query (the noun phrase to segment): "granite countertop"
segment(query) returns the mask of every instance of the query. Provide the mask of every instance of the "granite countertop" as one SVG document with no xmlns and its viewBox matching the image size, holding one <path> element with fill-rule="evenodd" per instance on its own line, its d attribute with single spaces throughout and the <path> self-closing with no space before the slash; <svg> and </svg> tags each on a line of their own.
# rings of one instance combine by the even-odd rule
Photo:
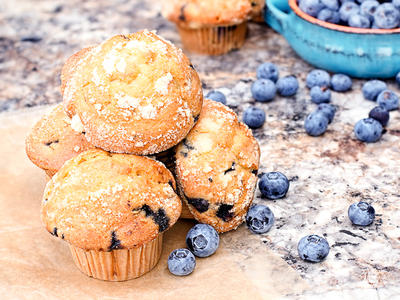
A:
<svg viewBox="0 0 400 300">
<path fill-rule="evenodd" d="M 338 107 L 337 115 L 325 134 L 317 139 L 304 134 L 303 124 L 305 116 L 316 107 L 311 102 L 304 84 L 306 75 L 312 68 L 295 54 L 284 39 L 265 25 L 266 24 L 250 24 L 248 38 L 243 48 L 223 56 L 211 57 L 189 54 L 192 62 L 199 71 L 205 93 L 214 88 L 218 89 L 227 95 L 229 105 L 241 116 L 242 111 L 251 104 L 265 109 L 267 120 L 263 128 L 253 131 L 260 144 L 262 153 L 261 162 L 261 172 L 279 170 L 287 175 L 292 183 L 286 199 L 274 201 L 262 199 L 258 189 L 254 201 L 268 205 L 274 212 L 276 219 L 275 227 L 267 234 L 254 237 L 279 256 L 309 283 L 310 289 L 302 295 L 286 295 L 291 298 L 304 296 L 317 299 L 323 296 L 380 299 L 394 299 L 400 295 L 400 112 L 393 112 L 386 132 L 377 144 L 365 144 L 355 140 L 352 130 L 356 121 L 366 116 L 375 103 L 364 100 L 361 93 L 362 80 L 353 80 L 353 91 L 344 94 L 332 93 L 332 103 Z M 159 3 L 154 1 L 125 0 L 113 1 L 96 0 L 86 1 L 20 0 L 16 2 L 4 1 L 0 3 L 0 112 L 20 110 L 24 108 L 61 102 L 59 75 L 63 62 L 73 53 L 86 46 L 96 44 L 113 35 L 132 32 L 145 28 L 152 30 L 179 46 L 181 42 L 174 25 L 161 18 Z M 256 67 L 263 61 L 271 61 L 279 65 L 281 75 L 295 74 L 300 82 L 300 89 L 295 97 L 287 98 L 276 97 L 271 103 L 255 103 L 251 96 L 250 87 L 255 78 Z M 327 259 L 321 264 L 306 263 L 299 259 L 296 248 L 298 240 L 303 236 L 313 233 L 325 236 L 330 244 L 331 250 Z M 347 209 L 350 204 L 361 200 L 372 202 L 377 212 L 375 222 L 369 227 L 357 227 L 350 224 L 347 215 Z M 230 246 L 251 256 L 251 245 L 244 245 L 234 241 Z M 389 87 L 399 92 L 393 81 L 388 81 Z M 229 245 L 228 237 L 224 243 Z"/>
</svg>

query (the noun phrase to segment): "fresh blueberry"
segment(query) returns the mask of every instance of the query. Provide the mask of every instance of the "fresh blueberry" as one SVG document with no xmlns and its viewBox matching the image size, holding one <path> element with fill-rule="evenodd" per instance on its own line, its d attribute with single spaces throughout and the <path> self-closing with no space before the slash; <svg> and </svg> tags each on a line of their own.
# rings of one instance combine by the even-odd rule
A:
<svg viewBox="0 0 400 300">
<path fill-rule="evenodd" d="M 399 105 L 399 100 L 398 96 L 392 91 L 387 89 L 383 91 L 378 95 L 377 100 L 378 105 L 385 109 L 389 111 L 398 109 Z"/>
<path fill-rule="evenodd" d="M 350 77 L 344 74 L 334 74 L 332 77 L 331 82 L 331 86 L 334 91 L 339 92 L 344 92 L 350 90 L 352 87 L 352 81 Z"/>
<path fill-rule="evenodd" d="M 387 86 L 385 82 L 378 80 L 371 80 L 369 81 L 368 81 L 363 84 L 362 91 L 364 98 L 368 100 L 375 101 L 380 92 L 381 92 L 387 88 Z"/>
<path fill-rule="evenodd" d="M 254 233 L 258 234 L 262 234 L 268 232 L 271 228 L 274 222 L 274 215 L 273 213 L 267 206 L 263 205 L 257 205 L 259 204 L 251 206 L 247 213 L 246 218 L 246 223 L 249 229 Z"/>
<path fill-rule="evenodd" d="M 282 96 L 289 97 L 287 96 L 292 96 L 297 93 L 299 86 L 297 78 L 293 75 L 288 75 L 290 76 L 286 76 L 279 79 L 278 80 L 276 84 L 277 92 Z"/>
<path fill-rule="evenodd" d="M 302 11 L 311 16 L 316 17 L 320 11 L 320 10 L 324 8 L 324 4 L 319 0 L 300 0 L 299 5 L 299 7 Z"/>
<path fill-rule="evenodd" d="M 298 246 L 298 251 L 300 258 L 306 261 L 313 262 L 320 262 L 325 259 L 329 252 L 330 248 L 328 242 L 323 238 L 317 235 L 309 235 L 304 237 L 299 241 Z"/>
<path fill-rule="evenodd" d="M 195 255 L 199 257 L 207 257 L 215 253 L 219 245 L 219 236 L 215 229 L 211 226 L 207 224 L 197 224 L 191 228 L 187 234 L 186 238 L 186 242 L 188 247 L 193 253 Z"/>
<path fill-rule="evenodd" d="M 267 62 L 258 66 L 257 71 L 257 79 L 268 79 L 274 82 L 275 82 L 278 80 L 279 74 L 278 68 L 275 64 L 268 62 Z"/>
<path fill-rule="evenodd" d="M 370 28 L 370 21 L 368 17 L 360 14 L 354 14 L 350 16 L 348 20 L 348 24 L 350 27 L 365 28 Z"/>
<path fill-rule="evenodd" d="M 225 95 L 221 92 L 215 90 L 211 90 L 206 96 L 207 99 L 210 99 L 221 103 L 226 104 L 226 99 Z"/>
<path fill-rule="evenodd" d="M 400 72 L 398 73 L 397 74 L 395 78 L 395 80 L 399 88 L 400 88 Z"/>
<path fill-rule="evenodd" d="M 324 86 L 329 87 L 330 83 L 330 76 L 326 71 L 318 69 L 314 69 L 316 70 L 313 70 L 309 73 L 308 74 L 306 78 L 306 83 L 307 87 L 311 89 L 312 87 L 317 86 Z"/>
<path fill-rule="evenodd" d="M 340 16 L 338 12 L 325 8 L 318 13 L 318 14 L 317 18 L 320 20 L 331 23 L 338 24 L 340 21 Z"/>
<path fill-rule="evenodd" d="M 375 106 L 369 113 L 369 118 L 372 118 L 376 120 L 381 123 L 382 126 L 386 126 L 389 120 L 390 116 L 388 111 L 380 106 Z"/>
<path fill-rule="evenodd" d="M 289 188 L 289 182 L 286 176 L 279 172 L 271 172 L 267 173 L 263 173 L 259 181 L 259 188 L 262 195 L 268 198 L 273 200 L 283 198 L 286 194 Z"/>
<path fill-rule="evenodd" d="M 183 276 L 188 275 L 193 272 L 194 269 L 196 265 L 196 262 L 195 257 L 192 252 L 191 253 L 188 249 L 182 248 L 180 249 L 176 249 L 171 252 L 168 258 L 168 263 L 167 261 L 169 271 L 173 274 L 179 276 Z"/>
<path fill-rule="evenodd" d="M 360 13 L 365 16 L 369 18 L 370 22 L 373 22 L 374 18 L 374 14 L 376 10 L 379 5 L 379 2 L 374 0 L 367 0 L 362 3 L 360 7 Z"/>
<path fill-rule="evenodd" d="M 373 221 L 375 217 L 375 209 L 369 204 L 365 202 L 361 201 L 362 202 L 354 203 L 349 206 L 348 213 L 349 218 L 353 224 L 358 225 L 365 226 L 370 225 Z"/>
<path fill-rule="evenodd" d="M 325 7 L 333 11 L 337 11 L 339 8 L 339 4 L 338 0 L 321 0 L 321 1 L 324 6 Z"/>
<path fill-rule="evenodd" d="M 382 3 L 384 4 L 379 5 L 374 14 L 374 22 L 379 28 L 386 29 L 397 28 L 400 22 L 400 12 L 395 7 L 392 3 Z"/>
<path fill-rule="evenodd" d="M 317 104 L 330 102 L 331 96 L 331 92 L 328 87 L 322 86 L 323 87 L 317 86 L 311 87 L 310 94 L 312 102 L 316 103 Z"/>
<path fill-rule="evenodd" d="M 354 14 L 358 14 L 359 12 L 359 5 L 353 2 L 344 2 L 341 6 L 339 10 L 340 17 L 342 21 L 347 22 L 348 22 L 349 17 Z"/>
<path fill-rule="evenodd" d="M 357 139 L 364 142 L 371 143 L 375 142 L 379 140 L 382 134 L 383 129 L 381 123 L 374 119 L 370 118 L 364 118 L 366 119 L 359 120 L 356 124 L 354 128 L 354 131 Z"/>
<path fill-rule="evenodd" d="M 268 102 L 272 100 L 275 97 L 276 93 L 276 87 L 273 81 L 272 81 L 268 79 L 258 79 L 252 84 L 251 88 L 251 92 L 253 97 L 256 101 L 263 102 Z"/>
<path fill-rule="evenodd" d="M 322 103 L 318 105 L 316 112 L 318 112 L 324 114 L 328 120 L 328 123 L 331 123 L 333 119 L 336 112 L 336 108 L 333 105 L 325 103 Z"/>
<path fill-rule="evenodd" d="M 244 112 L 243 117 L 243 122 L 248 126 L 251 128 L 257 128 L 261 127 L 264 123 L 266 118 L 264 110 L 261 109 L 253 106 L 252 107 L 248 107 Z"/>
<path fill-rule="evenodd" d="M 326 131 L 329 121 L 325 114 L 318 111 L 315 111 L 307 116 L 307 117 L 304 124 L 305 129 L 308 135 L 313 136 L 319 136 L 323 134 Z"/>
<path fill-rule="evenodd" d="M 392 4 L 398 9 L 400 10 L 400 0 L 392 0 Z"/>
</svg>

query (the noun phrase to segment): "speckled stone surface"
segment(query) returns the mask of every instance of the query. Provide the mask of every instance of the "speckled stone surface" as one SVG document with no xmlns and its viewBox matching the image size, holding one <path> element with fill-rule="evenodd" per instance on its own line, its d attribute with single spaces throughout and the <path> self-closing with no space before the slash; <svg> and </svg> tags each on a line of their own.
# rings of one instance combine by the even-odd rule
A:
<svg viewBox="0 0 400 300">
<path fill-rule="evenodd" d="M 303 128 L 304 117 L 316 107 L 310 100 L 304 83 L 306 74 L 312 67 L 301 60 L 290 48 L 285 40 L 263 24 L 250 24 L 249 36 L 243 48 L 223 56 L 210 57 L 188 54 L 202 79 L 205 94 L 214 87 L 227 95 L 229 105 L 241 116 L 243 110 L 250 105 L 255 105 L 265 110 L 267 117 L 264 127 L 253 131 L 261 146 L 261 172 L 276 170 L 286 173 L 291 182 L 290 190 L 286 198 L 274 201 L 263 199 L 257 189 L 255 202 L 268 205 L 275 213 L 276 223 L 268 234 L 251 236 L 252 240 L 263 242 L 265 247 L 279 255 L 309 283 L 310 287 L 303 295 L 287 294 L 288 298 L 302 298 L 319 299 L 323 297 L 361 299 L 400 299 L 400 111 L 391 112 L 389 125 L 381 140 L 375 144 L 364 144 L 355 139 L 352 129 L 357 120 L 366 117 L 374 103 L 364 100 L 361 94 L 361 86 L 364 81 L 354 80 L 353 91 L 343 94 L 333 92 L 332 103 L 337 106 L 338 111 L 326 134 L 318 138 L 313 138 L 306 135 Z M 0 112 L 62 101 L 59 90 L 59 75 L 61 67 L 67 57 L 83 47 L 97 43 L 115 34 L 133 32 L 142 28 L 156 29 L 159 34 L 180 46 L 180 40 L 174 26 L 161 17 L 158 4 L 154 1 L 49 1 L 18 0 L 17 4 L 11 1 L 0 1 Z M 295 97 L 286 98 L 276 97 L 271 103 L 255 103 L 250 94 L 250 87 L 255 78 L 255 68 L 263 61 L 272 61 L 279 65 L 281 75 L 295 74 L 300 82 L 300 90 Z M 296 248 L 298 240 L 303 236 L 313 233 L 325 236 L 331 247 L 330 253 L 326 260 L 319 264 L 306 263 L 299 259 Z M 361 200 L 372 202 L 377 212 L 376 220 L 370 227 L 352 226 L 347 216 L 347 209 L 350 204 Z M 224 244 L 251 255 L 251 244 L 229 243 L 231 237 L 227 234 L 223 239 Z M 250 235 L 245 226 L 240 226 L 238 234 Z M 400 92 L 390 80 L 388 85 L 396 91 Z"/>
</svg>

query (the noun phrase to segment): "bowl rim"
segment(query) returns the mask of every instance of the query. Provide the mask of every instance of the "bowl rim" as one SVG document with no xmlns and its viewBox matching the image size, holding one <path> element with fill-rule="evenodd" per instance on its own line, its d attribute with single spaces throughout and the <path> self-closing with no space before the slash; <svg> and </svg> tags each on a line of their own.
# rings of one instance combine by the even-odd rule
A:
<svg viewBox="0 0 400 300">
<path fill-rule="evenodd" d="M 400 28 L 388 29 L 383 29 L 361 28 L 354 27 L 339 25 L 323 21 L 309 15 L 302 11 L 297 4 L 297 0 L 289 0 L 289 5 L 296 15 L 308 22 L 315 24 L 328 29 L 349 33 L 364 34 L 389 34 L 400 33 Z"/>
</svg>

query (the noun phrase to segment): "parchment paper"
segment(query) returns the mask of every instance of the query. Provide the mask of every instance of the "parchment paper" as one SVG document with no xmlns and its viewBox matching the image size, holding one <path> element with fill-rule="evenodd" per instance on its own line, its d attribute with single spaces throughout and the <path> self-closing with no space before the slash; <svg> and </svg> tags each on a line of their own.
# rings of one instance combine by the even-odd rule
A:
<svg viewBox="0 0 400 300">
<path fill-rule="evenodd" d="M 261 242 L 242 225 L 238 230 L 221 235 L 221 245 L 216 254 L 208 258 L 197 259 L 197 267 L 191 275 L 186 277 L 177 277 L 170 274 L 166 263 L 169 252 L 176 248 L 185 246 L 185 236 L 188 230 L 194 223 L 190 221 L 180 221 L 170 230 L 165 235 L 163 252 L 159 263 L 151 272 L 137 279 L 123 282 L 107 282 L 87 277 L 76 268 L 72 260 L 67 244 L 63 241 L 50 235 L 41 224 L 39 213 L 42 194 L 46 182 L 45 173 L 30 162 L 25 153 L 24 139 L 29 129 L 49 107 L 42 107 L 23 112 L 0 114 L 0 252 L 0 298 L 5 299 L 133 299 L 137 298 L 145 299 L 274 299 L 290 294 L 298 294 L 308 287 L 299 275 L 277 256 L 266 249 Z"/>
</svg>

